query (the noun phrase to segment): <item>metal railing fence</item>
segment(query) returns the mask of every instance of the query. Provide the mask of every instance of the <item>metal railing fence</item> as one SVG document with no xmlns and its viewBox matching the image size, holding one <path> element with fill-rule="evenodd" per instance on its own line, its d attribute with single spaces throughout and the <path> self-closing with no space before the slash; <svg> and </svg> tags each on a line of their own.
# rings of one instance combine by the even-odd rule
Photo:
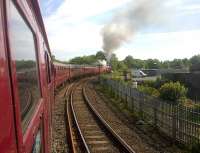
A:
<svg viewBox="0 0 200 153">
<path fill-rule="evenodd" d="M 118 81 L 113 80 L 104 78 L 100 78 L 100 84 L 109 89 L 116 97 L 121 98 L 127 107 L 128 110 L 134 113 L 139 114 L 139 117 L 150 124 L 156 127 L 174 140 L 181 142 L 185 144 L 189 144 L 200 143 L 200 111 L 194 108 L 190 108 L 185 106 L 178 105 L 174 105 L 160 99 L 152 97 L 140 92 L 136 89 L 122 83 Z"/>
</svg>

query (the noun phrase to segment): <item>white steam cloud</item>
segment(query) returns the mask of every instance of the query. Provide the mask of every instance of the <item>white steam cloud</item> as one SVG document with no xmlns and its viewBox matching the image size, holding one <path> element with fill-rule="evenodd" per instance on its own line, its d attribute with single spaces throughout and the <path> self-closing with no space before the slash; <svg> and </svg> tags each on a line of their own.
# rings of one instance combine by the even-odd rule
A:
<svg viewBox="0 0 200 153">
<path fill-rule="evenodd" d="M 164 4 L 160 1 L 162 0 L 132 0 L 126 7 L 116 13 L 113 17 L 110 23 L 106 24 L 103 28 L 102 30 L 103 44 L 103 49 L 107 58 L 108 62 L 110 60 L 112 53 L 122 45 L 127 42 L 131 40 L 131 39 L 135 33 L 137 31 L 141 28 L 147 26 L 161 22 L 164 18 L 164 8 L 165 10 Z"/>
</svg>

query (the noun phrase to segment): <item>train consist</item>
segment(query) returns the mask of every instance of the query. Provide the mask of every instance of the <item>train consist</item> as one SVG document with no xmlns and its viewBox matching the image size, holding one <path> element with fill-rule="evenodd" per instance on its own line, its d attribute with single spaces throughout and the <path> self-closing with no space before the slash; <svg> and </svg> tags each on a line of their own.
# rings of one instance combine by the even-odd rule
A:
<svg viewBox="0 0 200 153">
<path fill-rule="evenodd" d="M 110 71 L 110 67 L 108 66 L 95 66 L 83 65 L 79 65 L 65 64 L 54 62 L 55 74 L 55 87 L 57 87 L 64 83 L 64 82 L 76 79 L 81 77 L 93 75 L 98 75 L 96 74 L 108 72 Z"/>
<path fill-rule="evenodd" d="M 86 75 L 93 75 L 108 71 L 109 71 L 109 67 L 103 66 L 89 66 L 67 65 L 52 62 L 50 49 L 41 14 L 37 0 L 0 0 L 0 82 L 0 153 L 49 153 L 51 149 L 51 125 L 52 111 L 54 103 L 54 89 L 56 88 L 65 82 Z"/>
</svg>

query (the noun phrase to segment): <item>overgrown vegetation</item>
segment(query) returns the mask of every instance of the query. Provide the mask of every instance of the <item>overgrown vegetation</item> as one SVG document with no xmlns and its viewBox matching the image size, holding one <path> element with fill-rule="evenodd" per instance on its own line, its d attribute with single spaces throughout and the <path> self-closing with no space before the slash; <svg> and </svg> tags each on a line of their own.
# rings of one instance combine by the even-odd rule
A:
<svg viewBox="0 0 200 153">
<path fill-rule="evenodd" d="M 138 87 L 138 89 L 139 91 L 154 97 L 159 97 L 160 95 L 159 91 L 155 88 L 147 86 L 144 86 L 142 85 Z"/>
<path fill-rule="evenodd" d="M 19 69 L 22 69 L 27 68 L 25 69 L 32 68 L 36 68 L 36 62 L 32 60 L 17 60 L 16 63 L 16 67 L 19 71 Z"/>
<path fill-rule="evenodd" d="M 163 84 L 159 90 L 160 92 L 160 98 L 163 98 L 161 99 L 166 100 L 172 102 L 176 104 L 183 101 L 185 98 L 186 100 L 187 88 L 185 88 L 182 84 L 181 86 L 180 82 L 171 82 Z"/>
</svg>

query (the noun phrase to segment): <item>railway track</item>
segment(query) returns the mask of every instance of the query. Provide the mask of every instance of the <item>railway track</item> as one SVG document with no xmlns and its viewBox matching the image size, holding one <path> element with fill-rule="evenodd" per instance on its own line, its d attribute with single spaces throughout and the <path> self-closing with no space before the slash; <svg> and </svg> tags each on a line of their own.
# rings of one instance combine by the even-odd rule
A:
<svg viewBox="0 0 200 153">
<path fill-rule="evenodd" d="M 32 105 L 33 104 L 32 100 L 32 96 L 31 92 L 29 88 L 26 88 L 24 92 L 24 98 L 23 103 L 24 101 L 23 105 L 25 105 L 21 108 L 23 108 L 22 113 L 22 118 L 24 118 L 27 113 Z"/>
<path fill-rule="evenodd" d="M 80 81 L 79 83 L 75 83 L 71 85 L 68 89 L 66 93 L 67 99 L 67 105 L 66 110 L 67 118 L 68 140 L 70 143 L 70 151 L 74 153 L 84 152 L 91 153 L 103 153 L 101 152 L 110 153 L 116 153 L 120 152 L 127 153 L 135 153 L 130 147 L 112 128 L 98 113 L 91 104 L 87 96 L 87 94 L 84 88 L 85 81 Z"/>
</svg>

